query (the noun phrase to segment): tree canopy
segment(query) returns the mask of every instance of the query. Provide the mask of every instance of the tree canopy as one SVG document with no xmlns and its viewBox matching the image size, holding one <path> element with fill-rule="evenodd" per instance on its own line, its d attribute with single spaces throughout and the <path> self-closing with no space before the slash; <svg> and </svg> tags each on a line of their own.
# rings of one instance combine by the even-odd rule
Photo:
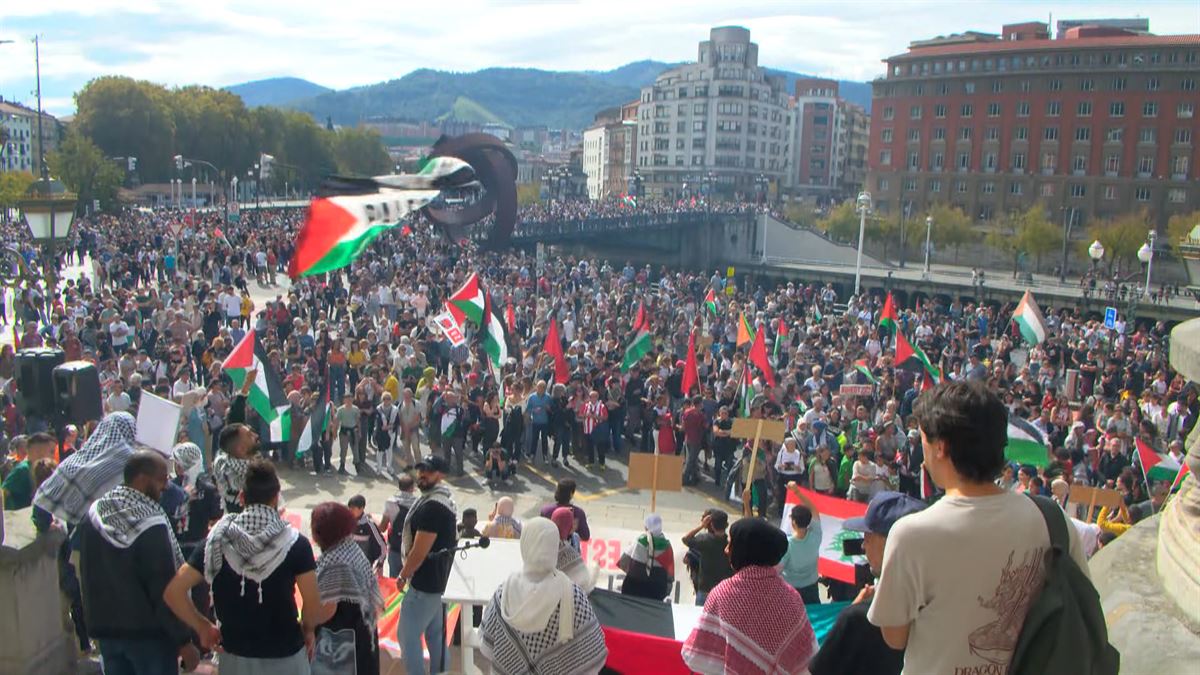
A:
<svg viewBox="0 0 1200 675">
<path fill-rule="evenodd" d="M 845 242 L 856 241 L 860 220 L 853 200 L 847 200 L 836 207 L 824 218 L 818 221 L 818 227 L 831 238 L 838 241 Z"/>
<path fill-rule="evenodd" d="M 1088 230 L 1091 239 L 1099 240 L 1105 249 L 1105 257 L 1111 270 L 1114 263 L 1120 268 L 1123 263 L 1133 261 L 1138 250 L 1147 240 L 1150 226 L 1147 215 L 1144 211 L 1124 214 L 1092 225 Z"/>
<path fill-rule="evenodd" d="M 124 173 L 117 163 L 107 160 L 97 145 L 78 131 L 73 130 L 68 132 L 56 151 L 49 154 L 46 158 L 52 174 L 61 180 L 66 187 L 77 194 L 77 210 L 86 210 L 94 200 L 100 200 L 100 209 L 107 210 L 114 205 Z"/>
</svg>

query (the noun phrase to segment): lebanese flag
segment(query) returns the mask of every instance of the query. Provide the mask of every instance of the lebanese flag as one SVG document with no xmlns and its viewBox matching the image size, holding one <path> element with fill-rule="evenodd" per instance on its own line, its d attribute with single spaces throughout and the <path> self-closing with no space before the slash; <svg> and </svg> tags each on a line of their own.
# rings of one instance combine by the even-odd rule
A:
<svg viewBox="0 0 1200 675">
<path fill-rule="evenodd" d="M 289 277 L 294 278 L 318 274 L 342 268 L 354 261 L 377 236 L 399 224 L 405 216 L 422 208 L 440 194 L 439 190 L 387 190 L 363 195 L 345 195 L 315 199 L 310 203 L 303 226 L 297 236 L 295 252 L 289 264 Z"/>
<path fill-rule="evenodd" d="M 773 388 L 775 385 L 775 379 L 768 358 L 765 346 L 764 330 L 760 330 L 756 334 L 748 355 L 749 360 L 762 371 L 764 380 L 767 386 Z"/>
<path fill-rule="evenodd" d="M 692 389 L 699 384 L 697 361 L 695 347 L 696 336 L 694 331 L 690 334 L 687 354 L 682 378 L 681 389 L 685 397 L 689 395 Z"/>
<path fill-rule="evenodd" d="M 559 334 L 556 320 L 551 317 L 544 345 L 544 350 L 553 357 L 555 368 L 555 373 L 554 377 L 555 383 L 565 384 L 569 379 L 569 370 L 565 359 Z"/>
<path fill-rule="evenodd" d="M 818 564 L 818 571 L 820 575 L 852 584 L 856 581 L 854 566 L 856 559 L 842 555 L 841 541 L 845 538 L 859 538 L 859 534 L 845 530 L 843 524 L 847 519 L 864 516 L 868 505 L 862 503 L 826 496 L 798 486 L 794 488 L 804 493 L 813 503 L 820 513 L 821 540 Z M 793 490 L 789 489 L 786 496 L 786 505 L 780 527 L 786 533 L 790 535 L 791 529 L 790 515 L 792 506 L 802 504 L 800 498 Z"/>
<path fill-rule="evenodd" d="M 1168 455 L 1164 455 L 1157 452 L 1140 438 L 1136 438 L 1136 443 L 1138 459 L 1147 481 L 1171 481 L 1177 478 L 1181 471 L 1181 464 Z"/>
</svg>

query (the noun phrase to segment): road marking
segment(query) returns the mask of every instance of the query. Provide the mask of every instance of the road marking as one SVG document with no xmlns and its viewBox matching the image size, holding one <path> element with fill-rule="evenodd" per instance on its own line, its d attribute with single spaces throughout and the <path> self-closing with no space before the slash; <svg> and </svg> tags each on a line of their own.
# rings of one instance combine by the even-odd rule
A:
<svg viewBox="0 0 1200 675">
<path fill-rule="evenodd" d="M 550 485 L 555 486 L 557 485 L 557 481 L 548 474 L 536 468 L 529 463 L 521 463 L 520 466 Z"/>
<path fill-rule="evenodd" d="M 574 501 L 589 501 L 603 498 L 617 494 L 624 493 L 629 493 L 631 494 L 637 491 L 622 487 L 615 487 L 602 490 L 597 492 L 575 496 Z"/>
<path fill-rule="evenodd" d="M 692 488 L 684 488 L 683 492 L 701 497 L 722 510 L 729 512 L 736 511 L 736 505 L 731 503 L 725 502 L 712 496 L 705 492 Z"/>
</svg>

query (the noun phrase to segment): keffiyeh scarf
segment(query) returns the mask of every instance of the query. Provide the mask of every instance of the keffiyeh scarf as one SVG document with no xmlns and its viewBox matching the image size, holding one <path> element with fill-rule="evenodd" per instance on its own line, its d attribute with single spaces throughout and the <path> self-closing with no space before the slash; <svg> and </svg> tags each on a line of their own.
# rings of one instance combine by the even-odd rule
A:
<svg viewBox="0 0 1200 675">
<path fill-rule="evenodd" d="M 244 486 L 249 460 L 237 458 L 222 452 L 217 455 L 213 465 L 213 478 L 219 490 L 226 505 L 237 504 L 238 497 Z"/>
<path fill-rule="evenodd" d="M 34 498 L 34 504 L 73 526 L 86 518 L 91 504 L 121 482 L 126 461 L 133 453 L 136 423 L 132 415 L 124 412 L 115 412 L 103 418 L 80 450 L 63 462 L 39 488 Z"/>
<path fill-rule="evenodd" d="M 262 602 L 262 582 L 274 572 L 282 562 L 300 533 L 282 519 L 274 508 L 261 504 L 251 504 L 242 513 L 225 515 L 212 529 L 205 545 L 204 574 L 210 586 L 222 567 L 227 564 L 233 572 L 242 577 L 241 594 L 245 595 L 245 582 L 247 577 L 258 585 L 259 602 Z"/>
<path fill-rule="evenodd" d="M 456 521 L 458 512 L 450 490 L 445 484 L 439 483 L 428 490 L 422 491 L 421 495 L 411 507 L 405 520 L 402 536 L 402 555 L 406 559 L 415 539 L 412 522 L 413 515 L 423 505 L 428 502 L 435 502 L 441 504 L 451 511 Z"/>
<path fill-rule="evenodd" d="M 346 537 L 341 543 L 324 552 L 318 561 L 316 571 L 317 584 L 322 602 L 333 603 L 345 601 L 358 605 L 368 625 L 374 626 L 383 601 L 372 567 L 362 550 L 352 537 Z"/>
<path fill-rule="evenodd" d="M 204 468 L 204 459 L 202 450 L 195 443 L 185 442 L 176 445 L 173 449 L 173 459 L 183 470 L 183 488 L 190 490 L 194 489 L 197 480 Z"/>
<path fill-rule="evenodd" d="M 184 562 L 182 553 L 165 513 L 159 504 L 141 492 L 125 485 L 119 485 L 95 501 L 89 509 L 88 516 L 92 525 L 107 542 L 120 549 L 128 549 L 143 532 L 156 525 L 163 525 L 167 530 L 174 558 L 174 566 L 177 570 Z"/>
</svg>

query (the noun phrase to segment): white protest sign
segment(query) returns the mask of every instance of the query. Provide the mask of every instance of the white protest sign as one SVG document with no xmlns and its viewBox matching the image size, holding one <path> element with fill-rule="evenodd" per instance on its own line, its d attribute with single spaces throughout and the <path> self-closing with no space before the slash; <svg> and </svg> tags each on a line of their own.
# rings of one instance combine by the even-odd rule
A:
<svg viewBox="0 0 1200 675">
<path fill-rule="evenodd" d="M 169 457 L 174 446 L 181 414 L 181 406 L 143 390 L 140 398 L 136 426 L 135 441 L 151 448 Z"/>
<path fill-rule="evenodd" d="M 451 342 L 452 346 L 457 347 L 465 343 L 465 337 L 462 332 L 461 328 L 457 322 L 449 312 L 444 312 L 434 317 L 434 322 L 447 338 Z"/>
</svg>

